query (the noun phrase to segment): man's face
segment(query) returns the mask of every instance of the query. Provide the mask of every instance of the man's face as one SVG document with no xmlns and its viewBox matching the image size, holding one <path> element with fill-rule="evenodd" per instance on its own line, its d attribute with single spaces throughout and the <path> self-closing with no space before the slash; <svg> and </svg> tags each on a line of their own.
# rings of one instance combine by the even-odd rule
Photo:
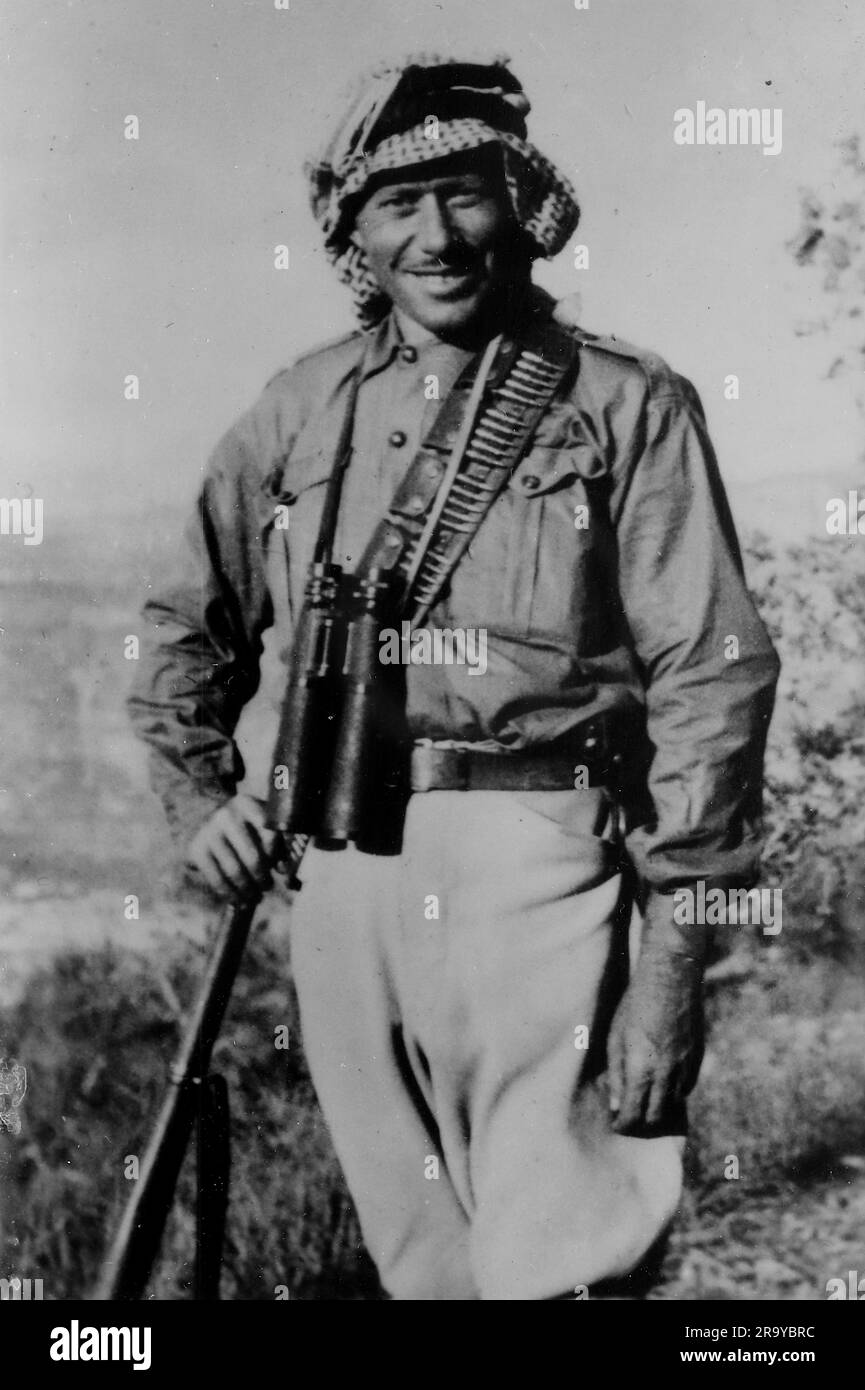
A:
<svg viewBox="0 0 865 1390">
<path fill-rule="evenodd" d="M 477 321 L 499 286 L 513 273 L 516 226 L 499 165 L 487 157 L 456 157 L 436 162 L 432 167 L 398 171 L 393 180 L 379 185 L 366 199 L 356 217 L 355 237 L 364 250 L 371 269 L 382 290 L 398 308 L 429 331 L 442 338 L 459 337 Z"/>
</svg>

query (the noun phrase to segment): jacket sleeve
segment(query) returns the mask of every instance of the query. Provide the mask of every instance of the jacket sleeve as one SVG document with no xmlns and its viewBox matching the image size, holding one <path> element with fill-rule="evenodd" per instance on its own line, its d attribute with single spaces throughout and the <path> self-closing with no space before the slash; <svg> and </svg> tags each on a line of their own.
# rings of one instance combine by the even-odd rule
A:
<svg viewBox="0 0 865 1390">
<path fill-rule="evenodd" d="M 233 736 L 241 711 L 258 688 L 262 633 L 274 621 L 267 583 L 263 536 L 271 506 L 261 489 L 274 449 L 273 382 L 255 407 L 223 437 L 210 459 L 172 579 L 146 602 L 143 613 L 146 624 L 137 674 L 128 705 L 136 732 L 149 746 L 152 785 L 162 801 L 172 829 L 183 849 L 212 812 L 233 795 L 245 769 Z"/>
<path fill-rule="evenodd" d="M 650 818 L 628 835 L 629 853 L 646 888 L 664 893 L 700 879 L 722 886 L 749 886 L 759 873 L 763 758 L 779 669 L 778 659 L 745 584 L 738 541 L 697 393 L 689 383 L 666 369 L 647 394 L 616 519 L 621 594 L 645 689 L 650 763 L 648 775 Z"/>
</svg>

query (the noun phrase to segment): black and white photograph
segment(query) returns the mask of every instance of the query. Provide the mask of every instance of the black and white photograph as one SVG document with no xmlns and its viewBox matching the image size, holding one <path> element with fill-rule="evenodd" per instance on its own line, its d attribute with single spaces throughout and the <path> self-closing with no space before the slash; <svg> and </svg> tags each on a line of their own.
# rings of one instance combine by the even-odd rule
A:
<svg viewBox="0 0 865 1390">
<path fill-rule="evenodd" d="M 830 0 L 3 0 L 0 692 L 0 1301 L 63 1303 L 29 1365 L 115 1360 L 158 1371 L 157 1302 L 572 1301 L 582 1338 L 612 1302 L 636 1305 L 614 1324 L 656 1368 L 714 1360 L 827 1362 L 816 1309 L 778 1306 L 865 1298 L 865 9 Z M 286 1311 L 269 1319 L 280 1339 L 299 1323 Z"/>
</svg>

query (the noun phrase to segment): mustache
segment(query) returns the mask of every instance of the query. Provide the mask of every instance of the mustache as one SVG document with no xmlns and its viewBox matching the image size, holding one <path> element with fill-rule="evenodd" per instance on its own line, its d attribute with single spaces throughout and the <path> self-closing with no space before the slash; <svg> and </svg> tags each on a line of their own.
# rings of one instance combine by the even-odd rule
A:
<svg viewBox="0 0 865 1390">
<path fill-rule="evenodd" d="M 477 253 L 466 251 L 455 251 L 453 253 L 421 262 L 405 264 L 400 267 L 404 271 L 412 273 L 432 273 L 444 271 L 468 271 L 476 269 L 482 263 L 483 257 Z"/>
</svg>

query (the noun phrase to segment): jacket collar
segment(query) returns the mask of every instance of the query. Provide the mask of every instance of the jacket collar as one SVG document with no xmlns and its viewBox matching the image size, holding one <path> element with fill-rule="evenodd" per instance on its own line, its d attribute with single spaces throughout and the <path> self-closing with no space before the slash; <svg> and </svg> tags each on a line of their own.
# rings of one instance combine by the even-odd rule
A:
<svg viewBox="0 0 865 1390">
<path fill-rule="evenodd" d="M 360 366 L 360 375 L 359 380 L 361 384 L 368 379 L 387 368 L 394 359 L 404 341 L 393 309 L 369 333 L 366 350 Z"/>
</svg>

